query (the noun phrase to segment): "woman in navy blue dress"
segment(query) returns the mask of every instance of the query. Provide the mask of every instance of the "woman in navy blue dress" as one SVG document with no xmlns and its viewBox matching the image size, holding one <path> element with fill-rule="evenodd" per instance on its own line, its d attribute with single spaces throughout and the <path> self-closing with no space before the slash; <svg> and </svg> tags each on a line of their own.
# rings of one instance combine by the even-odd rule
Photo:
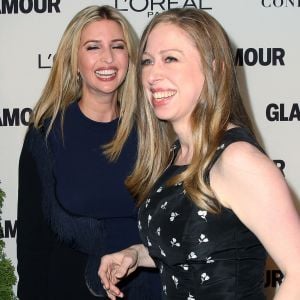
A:
<svg viewBox="0 0 300 300">
<path fill-rule="evenodd" d="M 17 246 L 18 270 L 19 277 L 18 288 L 19 300 L 82 300 L 106 298 L 97 273 L 101 256 L 107 253 L 120 250 L 140 241 L 137 223 L 137 213 L 135 201 L 126 188 L 124 181 L 133 168 L 136 159 L 137 139 L 133 116 L 136 104 L 135 70 L 137 38 L 128 21 L 115 9 L 109 6 L 90 6 L 79 12 L 68 25 L 59 44 L 48 80 L 39 101 L 35 107 L 20 158 L 19 173 L 18 227 Z M 124 282 L 123 287 L 127 292 L 127 298 L 134 300 L 146 299 L 155 300 L 160 297 L 159 275 L 148 270 L 143 270 Z"/>
<path fill-rule="evenodd" d="M 141 266 L 158 267 L 160 271 L 164 300 L 206 300 L 264 300 L 263 286 L 266 251 L 271 255 L 286 277 L 274 299 L 300 299 L 299 281 L 300 277 L 300 221 L 287 185 L 281 172 L 267 156 L 256 140 L 252 126 L 242 103 L 238 88 L 233 58 L 227 36 L 219 23 L 205 11 L 193 9 L 173 9 L 156 16 L 144 31 L 140 45 L 138 77 L 140 81 L 139 116 L 139 151 L 137 165 L 127 182 L 130 189 L 140 200 L 139 227 L 143 243 L 102 258 L 99 273 L 110 300 L 127 294 L 115 284 Z"/>
</svg>

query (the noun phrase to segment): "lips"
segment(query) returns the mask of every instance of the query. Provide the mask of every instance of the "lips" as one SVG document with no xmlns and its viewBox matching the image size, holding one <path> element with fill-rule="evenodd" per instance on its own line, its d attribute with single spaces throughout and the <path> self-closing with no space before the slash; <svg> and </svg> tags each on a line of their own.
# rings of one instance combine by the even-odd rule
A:
<svg viewBox="0 0 300 300">
<path fill-rule="evenodd" d="M 116 76 L 117 72 L 117 69 L 113 68 L 108 68 L 110 69 L 100 69 L 95 71 L 96 77 L 102 80 L 107 81 L 113 80 Z"/>
<path fill-rule="evenodd" d="M 178 92 L 175 90 L 151 90 L 152 96 L 152 101 L 153 105 L 158 106 L 163 105 L 167 103 L 169 103 L 168 102 L 172 96 L 173 96 Z"/>
</svg>

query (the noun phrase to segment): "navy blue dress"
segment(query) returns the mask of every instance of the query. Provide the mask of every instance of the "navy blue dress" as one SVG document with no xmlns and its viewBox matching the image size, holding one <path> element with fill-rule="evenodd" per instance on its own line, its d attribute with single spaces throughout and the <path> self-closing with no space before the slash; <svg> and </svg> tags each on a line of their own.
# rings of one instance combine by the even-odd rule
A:
<svg viewBox="0 0 300 300">
<path fill-rule="evenodd" d="M 132 131 L 117 161 L 109 162 L 102 152 L 101 146 L 112 140 L 116 132 L 119 119 L 107 123 L 95 122 L 84 116 L 79 109 L 78 102 L 73 102 L 65 112 L 62 136 L 60 117 L 56 120 L 47 140 L 45 139 L 46 125 L 39 129 L 30 127 L 25 139 L 20 159 L 19 170 L 18 232 L 17 241 L 18 273 L 19 273 L 18 296 L 21 300 L 60 300 L 64 299 L 80 300 L 103 299 L 106 294 L 102 287 L 97 273 L 101 257 L 105 254 L 111 253 L 141 242 L 137 226 L 137 211 L 135 201 L 125 187 L 124 181 L 134 166 L 136 155 L 137 139 L 135 130 Z M 120 284 L 128 300 L 153 300 L 160 299 L 161 287 L 158 274 L 152 270 L 141 270 Z"/>
<path fill-rule="evenodd" d="M 261 243 L 256 237 L 238 218 L 231 209 L 223 208 L 220 214 L 213 214 L 196 206 L 186 195 L 181 182 L 172 186 L 166 186 L 166 180 L 184 171 L 186 166 L 171 165 L 158 180 L 148 199 L 141 206 L 139 212 L 139 229 L 144 244 L 155 261 L 160 271 L 163 290 L 163 299 L 174 300 L 180 299 L 189 300 L 231 300 L 235 299 L 244 300 L 260 300 L 265 299 L 263 292 L 263 284 L 266 253 Z M 226 132 L 214 157 L 212 165 L 218 158 L 226 147 L 235 141 L 245 141 L 254 145 L 260 149 L 257 143 L 247 130 L 242 128 L 235 128 Z"/>
</svg>

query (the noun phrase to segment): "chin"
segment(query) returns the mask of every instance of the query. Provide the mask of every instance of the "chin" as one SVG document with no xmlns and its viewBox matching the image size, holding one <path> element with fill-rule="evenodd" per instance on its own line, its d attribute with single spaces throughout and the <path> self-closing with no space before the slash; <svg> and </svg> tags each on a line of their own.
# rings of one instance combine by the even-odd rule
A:
<svg viewBox="0 0 300 300">
<path fill-rule="evenodd" d="M 159 120 L 164 121 L 169 121 L 170 119 L 171 118 L 167 116 L 162 114 L 156 114 L 156 116 Z"/>
</svg>

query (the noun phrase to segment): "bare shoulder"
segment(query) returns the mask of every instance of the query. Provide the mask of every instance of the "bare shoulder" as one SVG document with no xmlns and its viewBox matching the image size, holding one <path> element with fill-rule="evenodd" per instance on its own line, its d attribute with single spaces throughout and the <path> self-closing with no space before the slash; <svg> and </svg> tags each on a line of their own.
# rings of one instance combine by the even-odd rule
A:
<svg viewBox="0 0 300 300">
<path fill-rule="evenodd" d="M 225 149 L 211 170 L 210 175 L 210 179 L 211 185 L 218 199 L 224 206 L 233 208 L 236 199 L 240 204 L 241 199 L 247 199 L 247 195 L 251 194 L 253 198 L 260 199 L 256 193 L 270 193 L 274 186 L 285 189 L 287 188 L 285 180 L 281 172 L 270 158 L 256 147 L 249 143 L 240 141 L 231 144 Z"/>
<path fill-rule="evenodd" d="M 217 169 L 223 172 L 230 172 L 232 176 L 234 172 L 244 172 L 247 174 L 255 173 L 274 172 L 280 174 L 282 173 L 278 169 L 274 163 L 267 155 L 262 152 L 255 146 L 247 142 L 239 141 L 231 144 L 224 150 L 219 159 L 216 163 L 216 169 Z"/>
</svg>

